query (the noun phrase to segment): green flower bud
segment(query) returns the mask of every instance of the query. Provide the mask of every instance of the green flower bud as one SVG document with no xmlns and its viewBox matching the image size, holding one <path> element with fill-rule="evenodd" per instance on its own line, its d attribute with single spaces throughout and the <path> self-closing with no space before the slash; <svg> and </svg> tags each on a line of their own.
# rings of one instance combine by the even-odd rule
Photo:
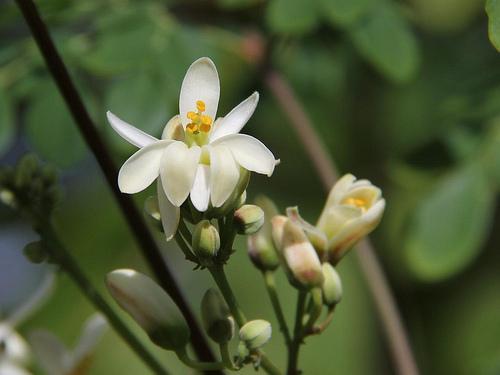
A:
<svg viewBox="0 0 500 375">
<path fill-rule="evenodd" d="M 247 205 L 249 204 L 241 206 L 238 210 L 235 211 L 234 218 L 234 223 L 236 227 L 239 234 L 251 234 L 255 233 L 263 226 L 264 222 L 264 214 L 263 210 L 259 207 L 255 205 Z"/>
<path fill-rule="evenodd" d="M 35 242 L 28 243 L 24 248 L 23 252 L 26 257 L 30 261 L 37 264 L 41 263 L 47 259 L 47 255 L 48 255 L 45 249 L 44 248 L 42 241 L 33 241 Z"/>
<path fill-rule="evenodd" d="M 257 349 L 263 346 L 270 340 L 272 332 L 272 328 L 270 322 L 260 319 L 247 322 L 239 331 L 240 340 L 245 343 L 246 347 L 250 350 Z"/>
<path fill-rule="evenodd" d="M 31 183 L 32 177 L 36 171 L 38 166 L 38 161 L 37 157 L 33 154 L 27 154 L 20 159 L 17 164 L 15 170 L 14 181 L 15 187 L 19 188 L 23 187 Z"/>
<path fill-rule="evenodd" d="M 263 271 L 270 270 L 274 270 L 278 268 L 280 263 L 278 255 L 271 241 L 267 238 L 259 231 L 259 232 L 255 234 L 248 237 L 247 245 L 248 249 L 248 253 L 251 260 L 255 266 L 259 269 Z"/>
<path fill-rule="evenodd" d="M 328 306 L 332 306 L 340 302 L 342 295 L 342 285 L 341 280 L 337 272 L 333 266 L 328 263 L 323 263 L 322 268 L 324 279 L 322 287 L 323 301 Z"/>
<path fill-rule="evenodd" d="M 287 220 L 284 224 L 281 241 L 281 255 L 291 284 L 299 288 L 310 288 L 320 286 L 323 282 L 323 275 L 320 261 L 318 255 L 301 228 L 290 220 Z"/>
<path fill-rule="evenodd" d="M 182 314 L 176 305 L 162 288 L 155 283 L 152 279 L 145 275 L 130 269 L 121 269 L 108 273 L 106 280 L 107 288 L 115 300 L 146 332 L 149 336 L 152 342 L 165 349 L 175 351 L 184 348 L 190 340 L 190 333 L 189 328 Z"/>
<path fill-rule="evenodd" d="M 193 234 L 192 244 L 193 250 L 197 256 L 201 265 L 206 266 L 212 265 L 215 258 L 220 247 L 220 238 L 217 229 L 207 220 L 201 220 L 195 227 Z"/>
<path fill-rule="evenodd" d="M 205 294 L 201 303 L 201 310 L 204 329 L 212 340 L 219 344 L 225 343 L 231 340 L 234 335 L 235 326 L 234 319 L 231 317 L 229 309 L 221 294 L 217 290 L 210 288 Z"/>
</svg>

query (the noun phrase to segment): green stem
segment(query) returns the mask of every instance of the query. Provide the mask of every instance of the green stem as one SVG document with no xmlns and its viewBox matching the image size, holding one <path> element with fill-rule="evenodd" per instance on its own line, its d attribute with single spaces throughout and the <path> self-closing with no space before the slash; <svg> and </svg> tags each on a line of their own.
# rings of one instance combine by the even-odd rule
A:
<svg viewBox="0 0 500 375">
<path fill-rule="evenodd" d="M 311 291 L 311 298 L 312 304 L 311 309 L 308 320 L 305 325 L 303 331 L 304 336 L 309 334 L 313 331 L 313 326 L 320 316 L 323 308 L 322 292 L 320 288 L 313 288 Z"/>
<path fill-rule="evenodd" d="M 208 268 L 213 278 L 220 290 L 236 322 L 240 328 L 247 323 L 247 320 L 237 301 L 235 296 L 229 284 L 222 265 L 217 264 Z M 265 355 L 261 350 L 254 351 L 258 354 L 261 360 L 260 365 L 269 375 L 281 375 L 280 371 Z"/>
<path fill-rule="evenodd" d="M 168 372 L 135 336 L 123 322 L 101 295 L 93 286 L 87 278 L 75 260 L 59 240 L 51 225 L 47 223 L 40 230 L 40 234 L 47 244 L 47 250 L 54 259 L 59 265 L 72 279 L 79 288 L 82 293 L 87 297 L 92 304 L 106 316 L 107 320 L 115 330 L 127 343 L 130 347 L 144 362 L 155 374 L 167 375 Z M 40 220 L 41 223 L 45 222 Z"/>
<path fill-rule="evenodd" d="M 329 308 L 328 313 L 324 321 L 319 324 L 314 326 L 312 330 L 311 334 L 319 334 L 323 332 L 329 325 L 333 319 L 335 308 L 336 305 L 334 305 Z"/>
<path fill-rule="evenodd" d="M 191 245 L 192 243 L 192 235 L 183 219 L 181 218 L 179 221 L 178 229 L 181 233 L 186 242 Z"/>
<path fill-rule="evenodd" d="M 287 348 L 291 345 L 292 340 L 290 334 L 284 314 L 277 293 L 274 275 L 273 271 L 264 271 L 263 274 L 264 279 L 266 288 L 270 299 L 281 330 L 283 334 Z"/>
<path fill-rule="evenodd" d="M 222 361 L 227 369 L 234 371 L 240 370 L 239 369 L 234 363 L 231 358 L 231 356 L 228 343 L 224 343 L 220 344 L 220 350 Z"/>
<path fill-rule="evenodd" d="M 179 231 L 177 231 L 174 236 L 174 238 L 179 247 L 182 251 L 184 254 L 186 259 L 193 262 L 198 263 L 196 256 L 193 253 L 183 237 L 182 236 Z"/>
<path fill-rule="evenodd" d="M 307 292 L 300 290 L 298 296 L 296 311 L 296 316 L 295 321 L 293 341 L 289 348 L 288 355 L 288 362 L 287 375 L 298 375 L 298 370 L 297 368 L 298 364 L 298 360 L 299 350 L 302 340 L 302 321 L 304 314 Z"/>
<path fill-rule="evenodd" d="M 196 370 L 205 371 L 223 370 L 225 368 L 225 364 L 222 362 L 204 362 L 196 361 L 190 358 L 185 348 L 175 351 L 179 359 L 187 366 L 192 368 Z"/>
</svg>

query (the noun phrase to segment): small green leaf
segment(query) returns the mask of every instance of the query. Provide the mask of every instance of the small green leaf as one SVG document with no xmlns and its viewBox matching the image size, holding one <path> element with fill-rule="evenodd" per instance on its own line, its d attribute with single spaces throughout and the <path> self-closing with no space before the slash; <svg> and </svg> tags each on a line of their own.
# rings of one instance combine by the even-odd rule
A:
<svg viewBox="0 0 500 375">
<path fill-rule="evenodd" d="M 393 5 L 389 4 L 385 4 L 376 7 L 358 22 L 350 29 L 352 40 L 362 56 L 364 56 L 377 70 L 388 78 L 396 82 L 406 82 L 415 76 L 418 67 L 420 59 L 417 41 L 414 35 L 406 21 Z"/>
<path fill-rule="evenodd" d="M 445 177 L 425 196 L 417 207 L 410 225 L 405 250 L 409 264 L 409 268 L 421 279 L 427 281 L 437 281 L 450 277 L 465 268 L 478 254 L 489 228 L 494 208 L 494 196 L 486 180 L 481 165 L 477 164 L 472 164 L 457 171 Z"/>
<path fill-rule="evenodd" d="M 324 12 L 324 15 L 333 25 L 348 26 L 352 24 L 371 9 L 374 3 L 374 0 L 320 0 L 321 7 Z"/>
<path fill-rule="evenodd" d="M 272 30 L 278 33 L 285 34 L 292 34 L 297 35 L 304 34 L 313 29 L 317 24 L 319 16 L 317 6 L 314 1 L 304 0 L 272 0 L 267 9 L 267 21 Z"/>
<path fill-rule="evenodd" d="M 26 116 L 26 130 L 29 141 L 35 150 L 45 159 L 62 167 L 67 167 L 82 159 L 85 154 L 86 149 L 75 123 L 67 109 L 57 89 L 52 82 L 48 81 L 40 85 L 36 90 L 32 100 L 29 104 Z"/>
<path fill-rule="evenodd" d="M 172 109 L 172 104 L 165 88 L 165 84 L 160 80 L 154 80 L 150 75 L 141 72 L 131 77 L 125 78 L 118 81 L 107 91 L 106 108 L 124 120 L 149 134 L 159 138 L 166 122 L 177 112 Z M 118 146 L 120 150 L 125 151 L 130 149 L 129 144 L 119 136 L 108 126 L 107 128 L 113 143 Z"/>
<path fill-rule="evenodd" d="M 500 0 L 487 0 L 485 9 L 489 19 L 488 28 L 488 32 L 489 38 L 491 42 L 499 52 L 500 50 Z"/>
<path fill-rule="evenodd" d="M 14 129 L 13 118 L 9 98 L 4 90 L 0 86 L 0 156 L 4 153 L 10 144 L 14 133 Z"/>
</svg>

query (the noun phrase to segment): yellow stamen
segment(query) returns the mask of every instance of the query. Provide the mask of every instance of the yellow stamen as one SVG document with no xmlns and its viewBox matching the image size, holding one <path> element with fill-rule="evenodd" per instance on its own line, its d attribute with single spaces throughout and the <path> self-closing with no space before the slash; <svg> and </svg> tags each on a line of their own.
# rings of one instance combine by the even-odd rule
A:
<svg viewBox="0 0 500 375">
<path fill-rule="evenodd" d="M 345 201 L 345 203 L 349 205 L 353 205 L 360 208 L 366 208 L 368 202 L 363 199 L 358 198 L 354 198 L 350 197 L 352 198 L 347 198 Z"/>
<path fill-rule="evenodd" d="M 197 124 L 193 123 L 191 123 L 186 126 L 186 130 L 191 133 L 197 134 L 199 132 L 199 128 Z"/>
<path fill-rule="evenodd" d="M 193 121 L 197 121 L 197 120 L 199 116 L 198 114 L 192 111 L 189 111 L 187 114 L 187 118 Z"/>
<path fill-rule="evenodd" d="M 206 125 L 210 125 L 212 124 L 212 120 L 210 116 L 205 115 L 201 115 L 201 122 Z"/>
<path fill-rule="evenodd" d="M 199 112 L 204 112 L 206 108 L 205 103 L 204 101 L 199 100 L 197 101 L 196 102 L 196 106 Z"/>
<path fill-rule="evenodd" d="M 211 125 L 209 124 L 202 123 L 200 126 L 200 130 L 203 132 L 208 133 L 210 131 L 211 127 Z"/>
</svg>

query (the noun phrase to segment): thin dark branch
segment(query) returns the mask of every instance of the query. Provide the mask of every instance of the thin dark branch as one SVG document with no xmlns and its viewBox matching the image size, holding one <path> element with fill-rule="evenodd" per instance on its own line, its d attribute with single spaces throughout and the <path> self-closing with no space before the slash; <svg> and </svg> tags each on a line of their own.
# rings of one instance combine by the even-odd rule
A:
<svg viewBox="0 0 500 375">
<path fill-rule="evenodd" d="M 143 255 L 161 285 L 169 294 L 177 304 L 184 315 L 191 329 L 193 346 L 199 358 L 205 361 L 215 361 L 214 357 L 193 314 L 190 309 L 173 275 L 161 254 L 160 250 L 157 244 L 130 196 L 122 194 L 117 187 L 117 170 L 101 136 L 90 117 L 50 36 L 49 32 L 32 0 L 16 0 L 16 1 L 45 60 L 47 66 L 54 79 L 65 102 L 85 141 L 93 153 L 120 208 L 141 249 Z"/>
<path fill-rule="evenodd" d="M 376 255 L 374 248 L 369 239 L 364 239 L 358 245 L 357 254 L 360 265 L 367 280 L 367 284 L 371 291 L 390 347 L 392 356 L 397 369 L 397 373 L 403 375 L 418 375 L 418 369 L 407 334 L 394 297 L 392 293 L 387 279 Z M 338 176 L 337 168 L 315 131 L 312 123 L 288 82 L 276 71 L 270 69 L 264 77 L 264 82 L 273 94 L 297 134 L 323 183 L 324 188 L 328 193 Z"/>
</svg>

